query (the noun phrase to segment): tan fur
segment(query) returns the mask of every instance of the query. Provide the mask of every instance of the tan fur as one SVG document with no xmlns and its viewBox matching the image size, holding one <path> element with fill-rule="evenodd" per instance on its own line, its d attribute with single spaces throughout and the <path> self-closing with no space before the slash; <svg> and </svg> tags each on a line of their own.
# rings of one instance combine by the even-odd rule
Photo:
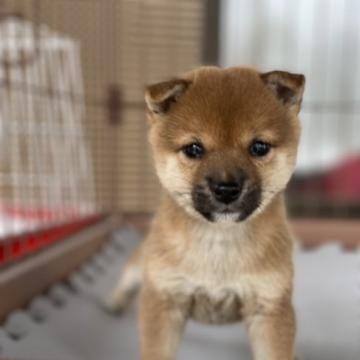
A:
<svg viewBox="0 0 360 360">
<path fill-rule="evenodd" d="M 149 235 L 139 251 L 136 262 L 130 262 L 124 274 L 124 279 L 129 278 L 135 267 L 141 270 L 143 286 L 140 301 L 141 354 L 143 360 L 166 360 L 175 359 L 177 347 L 187 318 L 209 323 L 227 323 L 244 319 L 248 328 L 255 360 L 293 360 L 295 322 L 291 299 L 293 274 L 291 237 L 287 226 L 283 195 L 283 191 L 294 169 L 300 130 L 297 114 L 299 110 L 303 88 L 303 77 L 279 72 L 260 75 L 257 71 L 243 68 L 220 69 L 212 67 L 198 69 L 169 84 L 148 88 L 147 97 L 151 125 L 150 136 L 157 173 L 165 191 L 161 206 L 154 221 Z M 193 208 L 191 192 L 195 185 L 201 183 L 209 170 L 214 171 L 226 178 L 235 164 L 245 170 L 254 184 L 261 184 L 262 192 L 260 205 L 246 220 L 235 223 L 233 214 L 215 216 L 215 222 L 210 222 Z M 260 159 L 249 157 L 248 147 L 252 140 L 258 137 L 275 145 L 268 155 Z M 194 141 L 201 141 L 207 151 L 206 156 L 199 161 L 187 158 L 181 150 L 183 146 Z M 123 280 L 113 298 L 112 307 L 123 306 L 126 290 L 132 287 Z M 276 94 L 277 81 L 293 90 L 295 96 L 283 101 L 277 97 L 285 91 L 282 87 Z M 176 99 L 171 99 L 165 104 L 156 102 L 172 95 L 171 86 L 175 87 Z M 179 84 L 185 84 L 182 94 Z M 160 94 L 163 87 L 165 95 Z"/>
</svg>

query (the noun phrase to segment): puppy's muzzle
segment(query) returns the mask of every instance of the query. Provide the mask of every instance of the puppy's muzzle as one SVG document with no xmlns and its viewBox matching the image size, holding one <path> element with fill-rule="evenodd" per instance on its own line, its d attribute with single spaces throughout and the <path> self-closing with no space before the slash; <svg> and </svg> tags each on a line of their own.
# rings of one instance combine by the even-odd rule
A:
<svg viewBox="0 0 360 360">
<path fill-rule="evenodd" d="M 219 202 L 225 204 L 229 204 L 237 200 L 239 197 L 242 191 L 243 185 L 243 181 L 241 182 L 215 182 L 209 178 L 208 183 L 209 181 L 209 187 L 215 199 Z"/>
<path fill-rule="evenodd" d="M 251 181 L 245 172 L 239 169 L 231 175 L 218 171 L 218 173 L 206 176 L 203 181 L 193 187 L 192 197 L 194 208 L 207 219 L 211 221 L 216 221 L 216 216 L 221 215 L 230 215 L 238 221 L 244 220 L 247 217 L 257 208 L 260 202 L 261 192 L 261 187 L 253 181 Z"/>
</svg>

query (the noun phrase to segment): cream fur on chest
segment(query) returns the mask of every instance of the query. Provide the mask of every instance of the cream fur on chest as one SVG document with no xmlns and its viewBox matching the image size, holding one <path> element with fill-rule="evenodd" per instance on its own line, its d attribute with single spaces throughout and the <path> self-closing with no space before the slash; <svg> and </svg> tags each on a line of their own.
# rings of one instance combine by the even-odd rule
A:
<svg viewBox="0 0 360 360">
<path fill-rule="evenodd" d="M 191 232 L 192 237 L 190 246 L 184 254 L 181 262 L 176 265 L 167 268 L 155 269 L 152 273 L 157 288 L 183 304 L 188 304 L 190 317 L 203 322 L 220 323 L 240 320 L 243 316 L 255 311 L 257 307 L 280 295 L 281 286 L 276 287 L 278 273 L 255 273 L 249 272 L 249 260 L 251 263 L 251 256 L 249 242 L 249 236 L 243 227 L 207 227 L 206 228 L 198 227 Z M 184 242 L 177 239 L 178 244 Z M 183 234 L 177 234 L 180 238 Z"/>
</svg>

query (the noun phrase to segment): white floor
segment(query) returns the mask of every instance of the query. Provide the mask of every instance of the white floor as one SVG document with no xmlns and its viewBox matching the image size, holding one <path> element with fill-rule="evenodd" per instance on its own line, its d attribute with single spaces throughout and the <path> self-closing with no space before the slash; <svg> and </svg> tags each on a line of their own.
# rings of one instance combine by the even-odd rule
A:
<svg viewBox="0 0 360 360">
<path fill-rule="evenodd" d="M 110 289 L 116 278 L 126 254 L 137 240 L 133 232 L 125 230 L 118 233 L 117 239 L 110 244 L 95 258 L 80 271 L 71 277 L 70 282 L 75 291 L 62 283 L 53 288 L 51 294 L 34 300 L 31 309 L 14 313 L 0 332 L 0 358 L 47 360 L 138 360 L 138 344 L 136 326 L 136 306 L 119 318 L 105 313 L 100 305 L 102 294 Z M 337 245 L 330 245 L 320 249 L 306 252 L 298 251 L 296 257 L 297 272 L 295 298 L 298 321 L 298 351 L 302 359 L 311 360 L 360 360 L 360 252 L 343 252 Z M 191 322 L 187 327 L 178 358 L 182 360 L 228 360 L 251 360 L 250 351 L 243 325 L 223 326 L 219 327 L 199 325 Z M 123 249 L 119 249 L 118 243 L 123 244 Z"/>
</svg>

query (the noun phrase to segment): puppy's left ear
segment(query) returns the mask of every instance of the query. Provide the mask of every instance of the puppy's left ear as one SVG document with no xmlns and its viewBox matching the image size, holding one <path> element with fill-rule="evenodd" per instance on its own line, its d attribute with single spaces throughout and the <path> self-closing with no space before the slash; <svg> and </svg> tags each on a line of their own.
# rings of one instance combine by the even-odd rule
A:
<svg viewBox="0 0 360 360">
<path fill-rule="evenodd" d="M 168 112 L 171 108 L 178 100 L 181 96 L 188 88 L 191 82 L 187 80 L 183 79 L 175 79 L 155 84 L 147 87 L 145 93 L 145 100 L 148 108 L 151 113 L 162 115 Z"/>
<path fill-rule="evenodd" d="M 265 73 L 259 75 L 265 84 L 284 105 L 297 114 L 300 110 L 304 90 L 305 82 L 305 76 L 301 74 L 295 74 L 283 71 L 274 71 Z"/>
</svg>

